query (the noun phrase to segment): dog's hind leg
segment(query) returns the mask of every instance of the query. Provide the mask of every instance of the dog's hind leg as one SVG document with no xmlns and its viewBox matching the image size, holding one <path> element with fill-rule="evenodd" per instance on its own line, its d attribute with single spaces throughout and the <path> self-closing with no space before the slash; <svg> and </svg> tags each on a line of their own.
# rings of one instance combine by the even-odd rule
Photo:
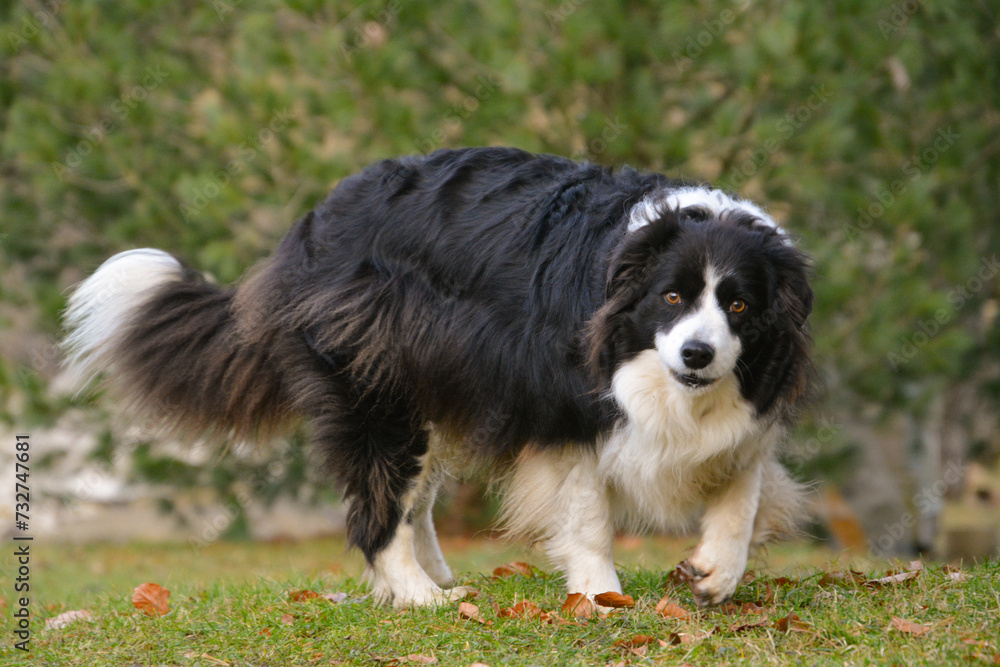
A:
<svg viewBox="0 0 1000 667">
<path fill-rule="evenodd" d="M 450 582 L 451 576 L 440 556 L 433 534 L 429 513 L 440 476 L 430 462 L 428 433 L 405 401 L 390 396 L 359 393 L 345 373 L 322 373 L 311 386 L 309 412 L 314 416 L 314 436 L 330 470 L 336 474 L 348 506 L 347 527 L 349 543 L 362 551 L 368 564 L 366 576 L 376 600 L 399 607 L 440 603 L 467 595 L 465 590 L 444 591 L 436 580 Z M 428 554 L 432 572 L 424 571 L 419 558 Z"/>
<path fill-rule="evenodd" d="M 415 548 L 418 561 L 425 571 L 438 586 L 447 587 L 453 583 L 453 575 L 442 554 L 433 522 L 433 507 L 444 473 L 440 463 L 433 460 L 433 449 L 425 463 L 426 469 L 414 490 L 415 500 L 413 507 L 407 515 L 407 519 L 414 527 Z"/>
</svg>

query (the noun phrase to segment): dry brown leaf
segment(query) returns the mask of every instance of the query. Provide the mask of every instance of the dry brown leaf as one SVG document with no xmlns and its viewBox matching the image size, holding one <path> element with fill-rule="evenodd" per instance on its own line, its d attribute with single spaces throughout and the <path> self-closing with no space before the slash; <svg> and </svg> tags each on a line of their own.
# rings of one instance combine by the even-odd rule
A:
<svg viewBox="0 0 1000 667">
<path fill-rule="evenodd" d="M 169 613 L 169 601 L 170 591 L 154 583 L 144 583 L 133 590 L 132 598 L 133 606 L 150 616 L 160 616 Z"/>
<path fill-rule="evenodd" d="M 289 592 L 289 602 L 301 602 L 322 597 L 317 592 L 310 590 L 294 590 Z"/>
<path fill-rule="evenodd" d="M 589 619 L 593 617 L 596 610 L 593 602 L 584 593 L 570 593 L 567 597 L 561 609 L 564 614 L 573 616 L 575 618 L 584 618 Z"/>
<path fill-rule="evenodd" d="M 493 574 L 494 578 L 504 578 L 519 575 L 529 578 L 535 576 L 535 569 L 530 564 L 523 562 L 509 562 L 494 569 Z"/>
<path fill-rule="evenodd" d="M 331 603 L 338 604 L 348 599 L 349 595 L 344 592 L 338 592 L 334 593 L 330 593 L 322 594 L 321 597 L 331 602 Z"/>
<path fill-rule="evenodd" d="M 527 600 L 523 600 L 512 607 L 502 609 L 498 611 L 498 616 L 506 618 L 538 617 L 543 613 L 541 609 L 533 603 Z"/>
<path fill-rule="evenodd" d="M 946 565 L 941 569 L 946 575 L 949 580 L 957 582 L 963 582 L 968 579 L 968 575 L 959 568 Z"/>
<path fill-rule="evenodd" d="M 658 603 L 655 608 L 655 612 L 666 618 L 684 619 L 690 617 L 690 612 L 678 604 L 672 601 L 669 596 L 664 596 Z"/>
<path fill-rule="evenodd" d="M 711 630 L 698 632 L 694 634 L 682 632 L 672 632 L 668 637 L 669 643 L 673 645 L 690 644 L 708 638 L 714 632 L 714 628 Z M 661 643 L 661 645 L 666 645 L 666 643 Z"/>
<path fill-rule="evenodd" d="M 634 599 L 630 596 L 615 592 L 610 591 L 604 593 L 598 594 L 594 596 L 594 602 L 601 606 L 615 608 L 630 608 L 635 606 Z"/>
<path fill-rule="evenodd" d="M 735 625 L 730 628 L 731 632 L 737 633 L 752 629 L 766 626 L 770 624 L 769 619 L 763 619 L 752 623 Z"/>
<path fill-rule="evenodd" d="M 928 632 L 932 629 L 932 626 L 919 624 L 905 619 L 893 616 L 891 620 L 890 628 L 904 633 L 919 636 Z"/>
<path fill-rule="evenodd" d="M 625 648 L 629 649 L 644 646 L 656 640 L 656 638 L 646 635 L 637 635 L 631 638 L 619 640 L 614 642 L 614 646 L 621 648 Z"/>
<path fill-rule="evenodd" d="M 283 613 L 279 621 L 283 624 L 290 625 L 294 623 L 294 616 L 287 613 Z"/>
<path fill-rule="evenodd" d="M 790 612 L 787 616 L 778 619 L 774 624 L 775 629 L 781 632 L 800 631 L 809 631 L 812 626 L 808 623 L 800 619 L 794 612 Z"/>
<path fill-rule="evenodd" d="M 864 584 L 865 587 L 876 589 L 886 586 L 893 586 L 905 583 L 910 583 L 917 578 L 922 570 L 913 570 L 896 573 L 892 573 L 880 578 L 867 581 Z"/>
<path fill-rule="evenodd" d="M 786 577 L 779 577 L 771 580 L 771 582 L 777 586 L 782 586 L 797 585 L 800 581 L 797 579 L 793 579 Z"/>
<path fill-rule="evenodd" d="M 93 616 L 88 610 L 70 610 L 62 613 L 54 617 L 46 619 L 45 624 L 45 629 L 62 629 L 77 621 L 89 621 L 93 620 Z"/>
<path fill-rule="evenodd" d="M 493 621 L 488 621 L 482 618 L 479 613 L 479 608 L 475 605 L 465 602 L 460 602 L 458 608 L 460 617 L 465 619 L 472 620 L 484 625 L 492 625 Z"/>
<path fill-rule="evenodd" d="M 754 602 L 747 602 L 739 604 L 730 602 L 719 606 L 718 610 L 725 615 L 762 615 L 770 612 L 771 608 L 760 604 L 761 600 Z"/>
<path fill-rule="evenodd" d="M 422 654 L 408 654 L 405 659 L 409 662 L 412 662 L 420 664 L 432 664 L 437 662 L 437 658 L 435 656 Z"/>
<path fill-rule="evenodd" d="M 687 559 L 676 566 L 667 576 L 664 588 L 668 590 L 672 587 L 677 587 L 688 583 L 693 579 Z"/>
<path fill-rule="evenodd" d="M 267 627 L 265 627 L 258 632 L 258 636 L 271 636 L 272 632 L 271 628 Z"/>
</svg>

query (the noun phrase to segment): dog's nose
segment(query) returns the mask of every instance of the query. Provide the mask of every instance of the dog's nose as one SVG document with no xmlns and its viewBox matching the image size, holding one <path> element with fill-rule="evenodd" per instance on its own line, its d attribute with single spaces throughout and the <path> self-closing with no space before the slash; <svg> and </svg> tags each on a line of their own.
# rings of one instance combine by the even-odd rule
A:
<svg viewBox="0 0 1000 667">
<path fill-rule="evenodd" d="M 714 348 L 709 344 L 699 341 L 689 341 L 684 343 L 681 349 L 681 354 L 684 364 L 689 368 L 694 370 L 703 369 L 711 363 L 714 357 Z"/>
</svg>

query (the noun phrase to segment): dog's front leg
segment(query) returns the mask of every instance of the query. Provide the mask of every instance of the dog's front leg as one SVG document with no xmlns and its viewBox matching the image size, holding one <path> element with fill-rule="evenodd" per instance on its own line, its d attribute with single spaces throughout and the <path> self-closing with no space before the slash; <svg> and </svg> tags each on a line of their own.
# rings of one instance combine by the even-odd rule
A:
<svg viewBox="0 0 1000 667">
<path fill-rule="evenodd" d="M 505 523 L 510 534 L 529 537 L 542 543 L 547 557 L 556 568 L 565 575 L 568 592 L 592 595 L 608 592 L 621 592 L 621 586 L 615 569 L 612 555 L 614 532 L 607 489 L 597 470 L 596 456 L 568 446 L 565 450 L 526 450 L 519 458 L 505 495 Z"/>
<path fill-rule="evenodd" d="M 761 483 L 761 464 L 757 462 L 738 473 L 726 487 L 708 501 L 706 512 L 702 521 L 702 536 L 699 544 L 690 558 L 679 565 L 689 582 L 698 605 L 719 604 L 730 599 L 746 569 L 750 544 L 759 502 Z"/>
<path fill-rule="evenodd" d="M 566 576 L 567 591 L 584 593 L 590 596 L 607 592 L 622 592 L 612 557 L 614 531 L 606 487 L 596 473 L 594 459 L 587 455 L 570 471 L 559 489 L 557 500 L 551 507 L 551 530 L 549 539 L 545 543 L 545 550 L 549 558 Z"/>
</svg>

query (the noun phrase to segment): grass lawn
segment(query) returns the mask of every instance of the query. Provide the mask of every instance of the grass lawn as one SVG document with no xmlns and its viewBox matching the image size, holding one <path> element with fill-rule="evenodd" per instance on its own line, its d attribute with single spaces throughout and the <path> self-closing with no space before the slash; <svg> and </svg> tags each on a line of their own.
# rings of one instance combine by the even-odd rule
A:
<svg viewBox="0 0 1000 667">
<path fill-rule="evenodd" d="M 445 550 L 461 582 L 480 591 L 463 616 L 457 602 L 440 608 L 399 611 L 373 606 L 359 580 L 364 563 L 338 540 L 270 544 L 221 542 L 196 550 L 186 545 L 102 545 L 80 546 L 33 543 L 31 567 L 31 654 L 14 650 L 14 548 L 4 549 L 0 599 L 5 607 L 1 664 L 92 665 L 470 665 L 477 662 L 489 665 L 722 664 L 1000 664 L 1000 565 L 994 562 L 952 570 L 929 564 L 920 572 L 877 583 L 891 565 L 858 575 L 849 574 L 850 563 L 819 547 L 799 544 L 778 546 L 768 555 L 767 566 L 746 577 L 736 594 L 736 603 L 723 609 L 696 611 L 686 587 L 665 585 L 671 565 L 682 559 L 691 541 L 652 537 L 620 540 L 618 552 L 625 592 L 635 599 L 635 607 L 615 610 L 609 616 L 580 619 L 559 613 L 566 597 L 559 578 L 541 570 L 534 576 L 491 577 L 494 566 L 520 559 L 544 568 L 539 554 L 484 538 L 444 540 Z M 168 614 L 149 617 L 132 604 L 132 589 L 148 581 L 170 590 Z M 83 608 L 93 617 L 58 628 L 45 628 L 45 620 Z M 686 618 L 666 617 L 655 610 L 666 591 L 675 603 L 690 613 Z M 319 596 L 295 601 L 292 592 L 345 593 L 347 599 L 335 603 Z M 535 604 L 544 614 L 504 612 L 523 600 Z"/>
</svg>

